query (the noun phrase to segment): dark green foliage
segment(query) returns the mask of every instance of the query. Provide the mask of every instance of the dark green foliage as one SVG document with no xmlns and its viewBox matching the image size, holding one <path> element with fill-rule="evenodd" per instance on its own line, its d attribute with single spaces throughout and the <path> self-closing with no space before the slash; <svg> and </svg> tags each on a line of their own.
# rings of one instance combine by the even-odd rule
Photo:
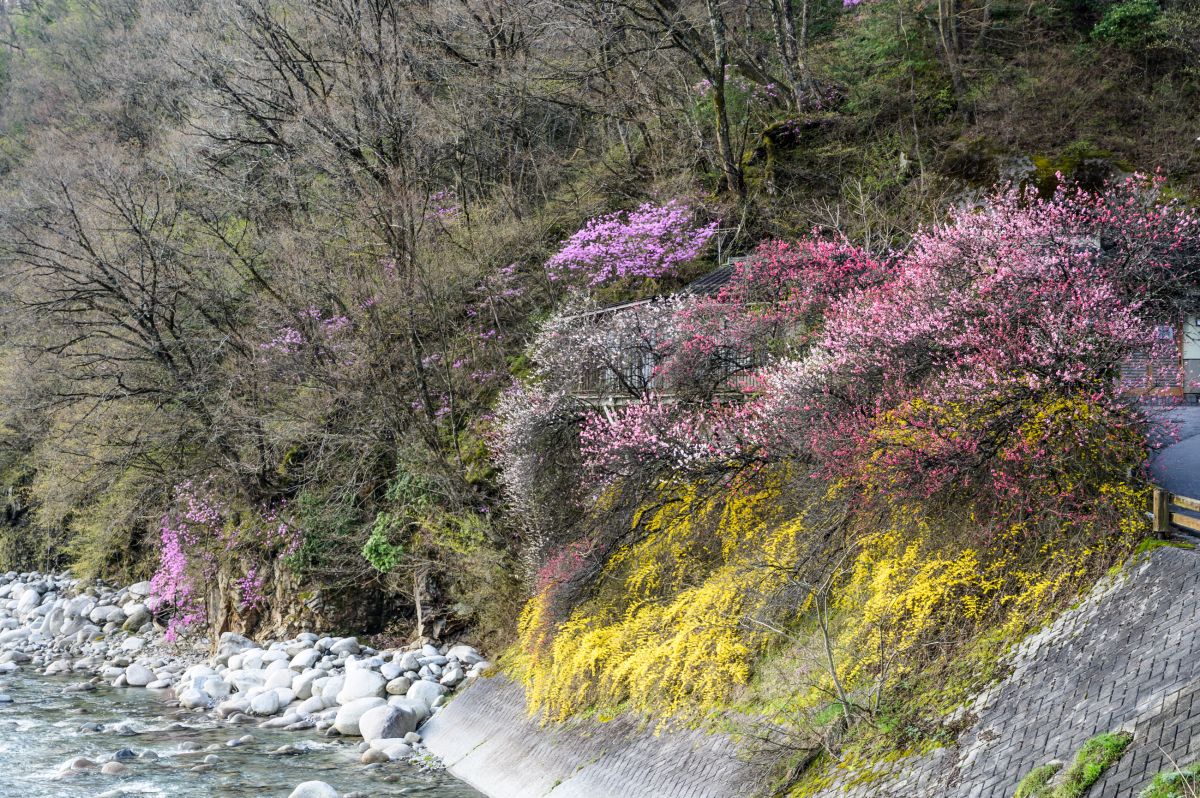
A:
<svg viewBox="0 0 1200 798">
<path fill-rule="evenodd" d="M 1128 49 L 1143 47 L 1154 32 L 1153 26 L 1160 17 L 1161 11 L 1157 0 L 1124 0 L 1109 7 L 1091 32 L 1092 39 Z"/>
<path fill-rule="evenodd" d="M 389 537 L 395 522 L 393 517 L 387 513 L 380 513 L 376 518 L 367 541 L 362 550 L 362 555 L 372 567 L 381 573 L 386 574 L 394 570 L 400 565 L 405 553 L 404 547 L 390 542 Z"/>
</svg>

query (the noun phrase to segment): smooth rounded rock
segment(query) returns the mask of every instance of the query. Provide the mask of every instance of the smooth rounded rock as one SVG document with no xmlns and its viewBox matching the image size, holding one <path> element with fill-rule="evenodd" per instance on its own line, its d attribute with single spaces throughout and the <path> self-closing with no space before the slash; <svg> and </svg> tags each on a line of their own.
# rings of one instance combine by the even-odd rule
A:
<svg viewBox="0 0 1200 798">
<path fill-rule="evenodd" d="M 359 720 L 359 735 L 368 742 L 383 738 L 402 738 L 407 734 L 414 731 L 421 719 L 410 707 L 384 705 L 367 710 Z"/>
<path fill-rule="evenodd" d="M 363 753 L 360 760 L 362 764 L 379 764 L 388 762 L 390 759 L 387 754 L 380 750 L 372 748 Z"/>
<path fill-rule="evenodd" d="M 406 695 L 412 684 L 412 680 L 406 677 L 400 676 L 389 681 L 385 687 L 386 691 L 389 695 Z"/>
<path fill-rule="evenodd" d="M 369 697 L 356 700 L 341 707 L 338 711 L 333 724 L 333 728 L 342 735 L 349 736 L 360 736 L 360 731 L 359 723 L 364 714 L 373 709 L 387 705 L 383 698 Z"/>
<path fill-rule="evenodd" d="M 288 798 L 342 798 L 337 790 L 326 782 L 313 780 L 299 784 L 292 792 Z"/>
<path fill-rule="evenodd" d="M 144 687 L 155 680 L 155 675 L 150 669 L 139 663 L 133 663 L 126 668 L 124 674 L 127 685 L 138 687 Z"/>
<path fill-rule="evenodd" d="M 275 690 L 268 690 L 252 698 L 250 702 L 250 710 L 253 714 L 261 716 L 269 716 L 278 713 L 280 709 L 280 698 L 278 694 Z"/>
<path fill-rule="evenodd" d="M 179 702 L 183 707 L 192 709 L 209 707 L 212 703 L 212 698 L 205 691 L 194 688 L 190 688 L 183 691 L 179 696 Z"/>
<path fill-rule="evenodd" d="M 345 705 L 362 698 L 375 697 L 380 698 L 386 695 L 386 688 L 387 680 L 381 675 L 372 671 L 360 668 L 346 672 L 344 685 L 337 695 L 337 703 Z"/>
<path fill-rule="evenodd" d="M 423 701 L 428 707 L 432 708 L 436 700 L 444 695 L 448 691 L 445 686 L 435 682 L 422 680 L 413 683 L 406 695 L 406 697 Z"/>
</svg>

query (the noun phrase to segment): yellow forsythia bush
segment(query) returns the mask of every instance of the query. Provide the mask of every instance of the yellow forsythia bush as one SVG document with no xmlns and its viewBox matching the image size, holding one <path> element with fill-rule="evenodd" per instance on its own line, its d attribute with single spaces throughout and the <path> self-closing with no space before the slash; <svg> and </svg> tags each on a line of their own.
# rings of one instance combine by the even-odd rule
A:
<svg viewBox="0 0 1200 798">
<path fill-rule="evenodd" d="M 765 479 L 763 488 L 732 491 L 718 497 L 702 496 L 696 485 L 685 488 L 678 499 L 635 521 L 644 525 L 645 538 L 611 556 L 604 576 L 613 588 L 574 610 L 566 620 L 554 626 L 548 615 L 548 590 L 530 600 L 521 615 L 519 633 L 520 665 L 532 710 L 544 709 L 547 718 L 557 720 L 591 706 L 626 704 L 634 710 L 670 715 L 687 714 L 720 706 L 736 687 L 749 681 L 753 659 L 767 639 L 764 629 L 754 627 L 751 620 L 775 594 L 795 556 L 803 529 L 795 522 L 767 524 L 768 512 L 780 506 L 780 479 Z M 764 568 L 764 557 L 775 567 Z"/>
<path fill-rule="evenodd" d="M 997 532 L 994 513 L 986 536 L 974 536 L 976 507 L 968 502 L 944 507 L 932 501 L 901 502 L 882 490 L 856 505 L 843 523 L 810 526 L 811 510 L 846 506 L 852 487 L 840 482 L 805 506 L 791 506 L 795 485 L 785 468 L 726 486 L 698 485 L 663 487 L 657 501 L 634 515 L 635 541 L 611 553 L 592 596 L 562 617 L 556 614 L 552 585 L 530 600 L 521 615 L 515 667 L 526 685 L 531 711 L 543 711 L 546 720 L 559 720 L 588 709 L 622 707 L 655 716 L 696 716 L 726 707 L 753 675 L 755 664 L 771 642 L 780 640 L 771 630 L 785 627 L 794 646 L 821 649 L 820 631 L 813 623 L 813 564 L 828 598 L 827 632 L 841 686 L 856 695 L 878 695 L 882 679 L 894 684 L 980 634 L 1014 643 L 1116 561 L 1123 559 L 1146 534 L 1145 491 L 1124 479 L 1090 483 L 1086 510 L 1070 516 L 1023 519 L 1017 514 Z M 1041 441 L 1067 415 L 1074 424 L 1085 409 L 1066 403 L 1048 407 L 1020 434 Z M 805 672 L 815 683 L 793 687 L 816 706 L 835 693 L 831 675 L 819 667 Z M 1089 452 L 1072 452 L 1069 460 L 1084 474 L 1097 474 L 1096 458 Z M 1078 484 L 1077 474 L 1064 473 L 1059 488 Z"/>
</svg>

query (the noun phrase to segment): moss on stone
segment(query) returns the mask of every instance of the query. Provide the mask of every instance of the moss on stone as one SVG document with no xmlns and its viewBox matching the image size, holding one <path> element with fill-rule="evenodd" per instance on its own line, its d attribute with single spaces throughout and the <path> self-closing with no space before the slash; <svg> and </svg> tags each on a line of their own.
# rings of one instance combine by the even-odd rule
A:
<svg viewBox="0 0 1200 798">
<path fill-rule="evenodd" d="M 1052 777 L 1056 775 L 1063 767 L 1062 762 L 1051 762 L 1039 766 L 1030 771 L 1019 783 L 1015 792 L 1013 798 L 1032 798 L 1043 793 Z"/>
<path fill-rule="evenodd" d="M 1156 774 L 1150 785 L 1140 793 L 1139 798 L 1194 798 L 1200 794 L 1200 762 L 1194 762 L 1181 768 L 1161 772 Z"/>
<path fill-rule="evenodd" d="M 1013 798 L 1081 798 L 1099 780 L 1106 770 L 1118 761 L 1132 740 L 1132 735 L 1124 732 L 1098 734 L 1090 739 L 1080 748 L 1071 764 L 1059 773 L 1060 764 L 1052 769 L 1053 763 L 1036 768 L 1023 778 Z"/>
</svg>

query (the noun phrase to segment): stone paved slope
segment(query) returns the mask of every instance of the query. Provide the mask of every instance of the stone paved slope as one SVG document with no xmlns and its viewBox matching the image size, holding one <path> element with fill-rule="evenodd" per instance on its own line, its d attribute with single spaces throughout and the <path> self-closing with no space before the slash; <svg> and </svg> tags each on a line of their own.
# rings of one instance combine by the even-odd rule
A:
<svg viewBox="0 0 1200 798">
<path fill-rule="evenodd" d="M 1105 731 L 1130 730 L 1135 737 L 1125 756 L 1088 792 L 1088 798 L 1135 798 L 1159 770 L 1200 759 L 1200 552 L 1171 547 L 1155 550 L 1123 574 L 1098 586 L 1084 602 L 1023 643 L 1013 657 L 1011 675 L 979 697 L 968 710 L 978 720 L 951 746 L 929 755 L 888 764 L 885 772 L 845 779 L 855 785 L 825 789 L 819 798 L 1011 798 L 1020 779 L 1031 769 L 1052 759 L 1068 761 L 1088 738 Z M 753 795 L 756 773 L 739 764 L 734 749 L 726 738 L 696 734 L 655 735 L 622 718 L 606 724 L 579 722 L 543 729 L 525 717 L 520 687 L 502 678 L 481 681 L 469 688 L 423 729 L 429 747 L 449 763 L 453 772 L 494 798 L 735 798 Z"/>
<path fill-rule="evenodd" d="M 893 764 L 891 775 L 854 789 L 827 789 L 821 797 L 850 796 L 857 798 L 911 798 L 916 795 L 943 798 L 1011 798 L 1020 779 L 1033 768 L 1052 759 L 1068 761 L 1086 740 L 1103 731 L 1132 730 L 1135 739 L 1123 758 L 1088 792 L 1088 798 L 1133 798 L 1159 771 L 1200 757 L 1200 553 L 1164 547 L 1153 552 L 1117 579 L 1097 587 L 1086 601 L 1025 642 L 1014 656 L 1012 675 L 980 697 L 970 709 L 979 721 L 962 735 L 955 746 L 922 758 Z"/>
<path fill-rule="evenodd" d="M 752 795 L 758 774 L 738 760 L 732 743 L 726 737 L 695 732 L 665 732 L 656 736 L 652 729 L 641 729 L 629 718 L 618 718 L 606 723 L 579 721 L 543 728 L 526 716 L 522 688 L 504 677 L 476 680 L 421 729 L 426 746 L 445 761 L 453 773 L 493 798 L 741 798 Z"/>
</svg>

